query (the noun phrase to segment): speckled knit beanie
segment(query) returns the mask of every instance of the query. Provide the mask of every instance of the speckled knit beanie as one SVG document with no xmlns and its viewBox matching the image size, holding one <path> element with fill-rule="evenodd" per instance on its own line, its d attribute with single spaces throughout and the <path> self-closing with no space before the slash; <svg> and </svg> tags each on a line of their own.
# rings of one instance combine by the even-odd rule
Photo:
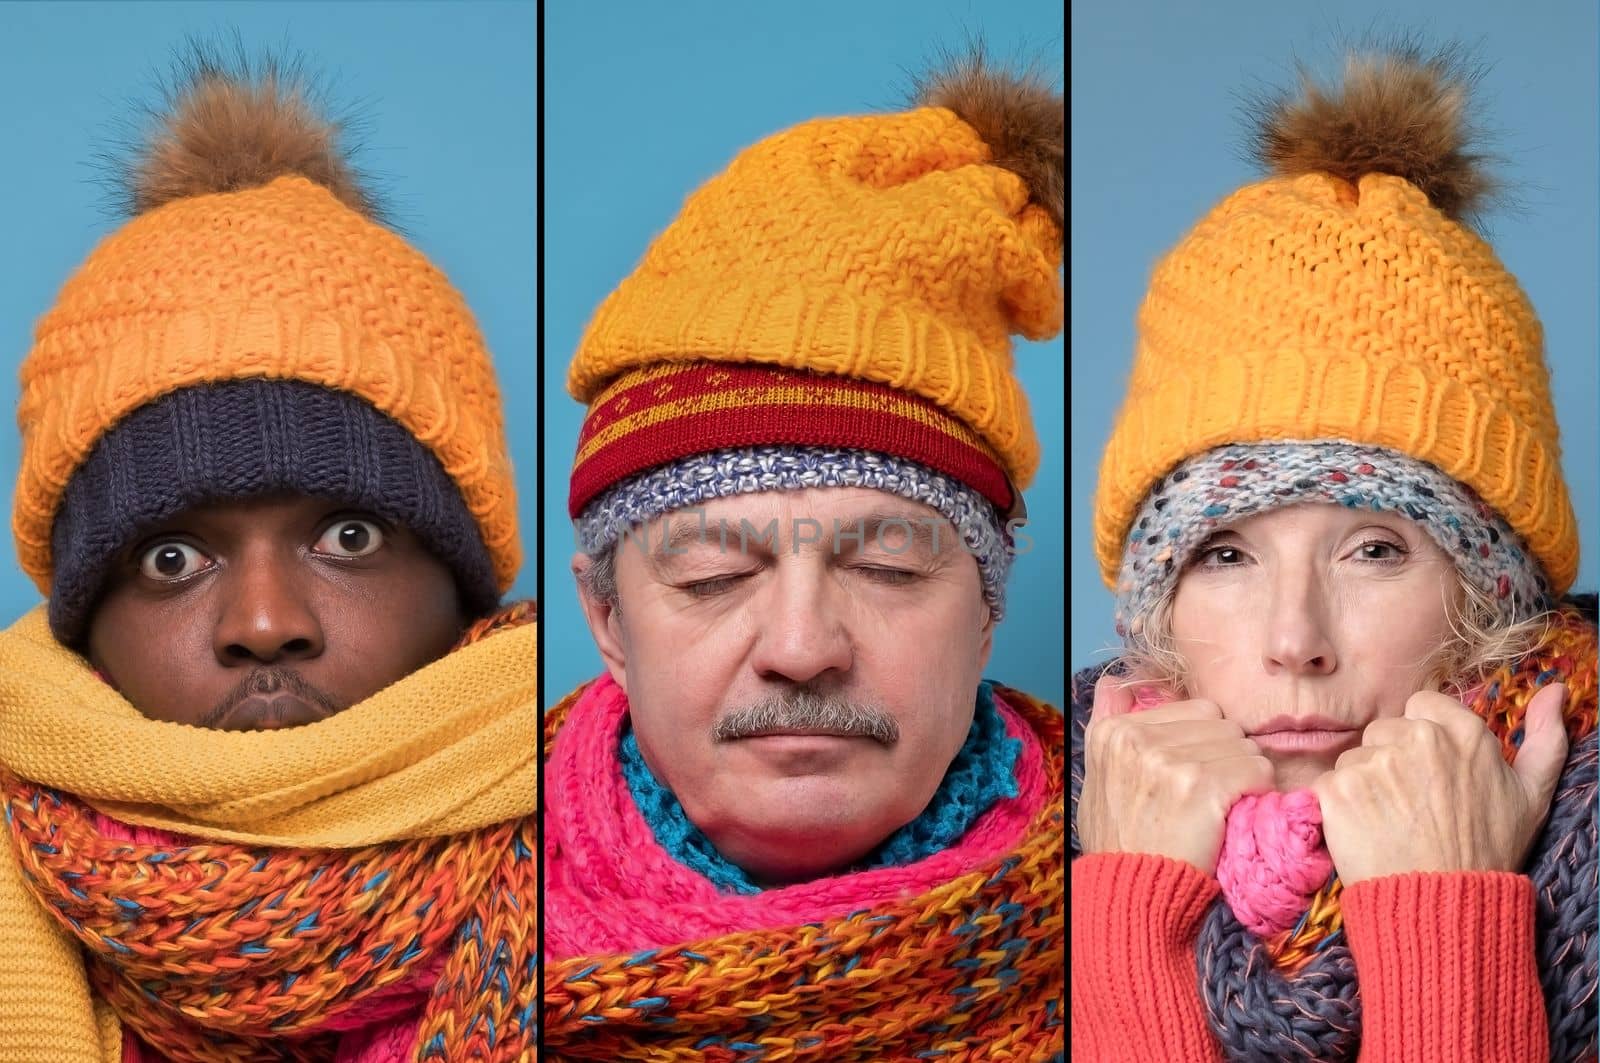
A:
<svg viewBox="0 0 1600 1063">
<path fill-rule="evenodd" d="M 743 492 L 827 485 L 872 486 L 927 504 L 953 523 L 977 558 L 990 606 L 999 611 L 1010 554 L 1005 524 L 1038 466 L 1038 443 L 1012 363 L 1011 335 L 1048 339 L 1062 324 L 1061 254 L 1064 189 L 1063 98 L 1034 75 L 1017 77 L 991 70 L 979 53 L 928 79 L 907 112 L 809 121 L 751 146 L 697 192 L 591 320 L 568 373 L 568 391 L 587 406 L 568 500 L 583 550 L 599 552 L 630 528 L 676 509 Z"/>
<path fill-rule="evenodd" d="M 1508 619 L 1531 616 L 1569 588 L 1579 565 L 1575 518 L 1566 487 L 1540 325 L 1525 294 L 1485 242 L 1466 223 L 1492 186 L 1471 146 L 1466 119 L 1470 79 L 1454 60 L 1403 48 L 1351 55 L 1341 85 L 1329 91 L 1306 79 L 1301 96 L 1272 99 L 1262 112 L 1256 147 L 1271 175 L 1228 196 L 1157 265 L 1140 314 L 1131 383 L 1101 465 L 1095 516 L 1096 549 L 1105 581 L 1117 592 L 1119 630 L 1137 634 L 1150 607 L 1175 583 L 1190 552 L 1220 526 L 1267 508 L 1310 500 L 1399 512 L 1419 522 Z"/>
<path fill-rule="evenodd" d="M 199 503 L 281 492 L 312 494 L 366 508 L 407 527 L 454 572 L 466 609 L 485 614 L 508 588 L 520 563 L 512 476 L 497 385 L 481 336 L 461 297 L 438 270 L 390 229 L 338 149 L 339 127 L 317 115 L 304 81 L 271 62 L 229 69 L 201 47 L 187 63 L 164 115 L 121 176 L 132 219 L 98 245 L 36 327 L 35 343 L 21 367 L 21 463 L 12 524 L 22 566 L 50 600 L 51 629 L 68 645 L 81 637 L 112 559 L 152 525 Z"/>
</svg>

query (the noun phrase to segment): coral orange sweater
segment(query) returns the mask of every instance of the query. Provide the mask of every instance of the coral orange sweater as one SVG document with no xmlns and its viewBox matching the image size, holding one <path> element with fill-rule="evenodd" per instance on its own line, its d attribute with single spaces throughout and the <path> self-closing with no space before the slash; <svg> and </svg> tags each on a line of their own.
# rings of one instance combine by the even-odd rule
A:
<svg viewBox="0 0 1600 1063">
<path fill-rule="evenodd" d="M 1538 1063 L 1548 1060 L 1548 1029 L 1535 959 L 1533 886 L 1526 876 L 1494 872 L 1409 874 L 1372 879 L 1347 887 L 1342 894 L 1345 927 L 1359 978 L 1362 1007 L 1361 1063 L 1455 1063 L 1459 1061 Z M 1157 856 L 1114 853 L 1082 855 L 1073 861 L 1071 883 L 1071 1043 L 1074 1057 L 1099 1063 L 1163 1061 L 1205 1063 L 1223 1059 L 1205 1019 L 1197 986 L 1196 944 L 1203 915 L 1221 891 L 1216 881 L 1184 862 Z"/>
</svg>

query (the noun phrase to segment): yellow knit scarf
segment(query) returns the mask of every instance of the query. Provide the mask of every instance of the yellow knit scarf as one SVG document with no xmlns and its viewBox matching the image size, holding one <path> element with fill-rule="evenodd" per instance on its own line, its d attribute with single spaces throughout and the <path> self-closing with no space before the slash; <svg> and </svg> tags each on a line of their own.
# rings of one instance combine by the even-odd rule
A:
<svg viewBox="0 0 1600 1063">
<path fill-rule="evenodd" d="M 75 795 L 113 819 L 212 840 L 276 846 L 347 848 L 470 831 L 535 812 L 539 720 L 536 705 L 536 624 L 512 627 L 457 650 L 338 715 L 305 727 L 254 733 L 213 731 L 146 718 L 97 677 L 82 658 L 54 641 L 41 606 L 0 635 L 0 770 Z M 121 1058 L 121 1029 L 110 1009 L 92 996 L 77 945 L 30 896 L 8 842 L 0 852 L 0 1060 L 47 1060 L 51 1063 L 117 1063 Z"/>
</svg>

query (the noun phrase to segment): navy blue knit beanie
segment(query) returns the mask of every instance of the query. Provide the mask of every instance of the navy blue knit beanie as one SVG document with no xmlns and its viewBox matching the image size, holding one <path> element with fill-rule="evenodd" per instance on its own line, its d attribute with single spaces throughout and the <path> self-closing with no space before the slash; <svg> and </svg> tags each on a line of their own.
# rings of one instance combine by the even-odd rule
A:
<svg viewBox="0 0 1600 1063">
<path fill-rule="evenodd" d="M 493 612 L 499 597 L 489 552 L 460 491 L 435 456 L 402 426 L 357 396 L 306 382 L 249 378 L 181 389 L 140 407 L 102 436 L 68 482 L 52 530 L 54 566 L 48 613 L 52 631 L 67 646 L 79 644 L 116 555 L 161 522 L 200 504 L 283 493 L 315 496 L 367 510 L 403 526 L 454 573 L 464 608 L 473 617 Z"/>
</svg>

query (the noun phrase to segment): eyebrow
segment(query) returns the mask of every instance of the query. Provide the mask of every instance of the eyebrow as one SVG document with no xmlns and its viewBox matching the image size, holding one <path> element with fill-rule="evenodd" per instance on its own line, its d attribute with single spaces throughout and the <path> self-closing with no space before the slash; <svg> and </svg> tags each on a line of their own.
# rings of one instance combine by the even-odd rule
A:
<svg viewBox="0 0 1600 1063">
<path fill-rule="evenodd" d="M 817 521 L 821 528 L 816 544 L 830 544 L 838 554 L 852 552 L 868 545 L 881 543 L 885 529 L 896 528 L 908 535 L 905 545 L 896 553 L 903 553 L 914 547 L 927 554 L 941 553 L 958 538 L 955 530 L 943 517 L 889 512 L 875 512 L 851 519 L 834 518 L 834 527 Z M 782 531 L 782 522 L 775 517 L 760 525 L 745 519 L 698 520 L 679 517 L 670 521 L 649 553 L 654 561 L 665 562 L 691 545 L 725 545 L 745 553 L 750 545 L 771 543 L 770 530 L 775 521 Z"/>
<path fill-rule="evenodd" d="M 883 530 L 887 527 L 895 527 L 909 534 L 909 541 L 896 552 L 903 553 L 912 545 L 929 554 L 943 551 L 943 544 L 955 540 L 955 531 L 943 518 L 878 512 L 866 515 L 854 521 L 840 522 L 840 540 L 847 532 L 855 550 L 872 543 L 881 543 Z M 860 539 L 858 544 L 855 533 L 860 530 Z M 935 551 L 937 537 L 941 549 Z M 943 525 L 936 534 L 935 525 Z"/>
<path fill-rule="evenodd" d="M 665 558 L 682 551 L 688 545 L 733 542 L 739 542 L 740 524 L 724 519 L 713 520 L 677 518 L 670 520 L 652 555 L 658 558 Z M 754 534 L 747 533 L 745 541 L 762 541 L 762 529 L 751 526 Z"/>
</svg>

